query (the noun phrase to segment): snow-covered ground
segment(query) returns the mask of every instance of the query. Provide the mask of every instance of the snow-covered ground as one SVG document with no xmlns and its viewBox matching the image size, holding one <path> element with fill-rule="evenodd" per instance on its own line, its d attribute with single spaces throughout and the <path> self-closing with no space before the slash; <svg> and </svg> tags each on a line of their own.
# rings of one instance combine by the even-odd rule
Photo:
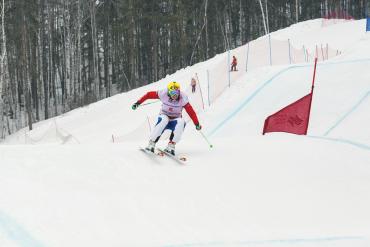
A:
<svg viewBox="0 0 370 247">
<path fill-rule="evenodd" d="M 22 130 L 11 136 L 0 145 L 0 246 L 62 247 L 69 246 L 151 246 L 156 247 L 241 246 L 370 247 L 370 71 L 370 34 L 365 33 L 365 20 L 348 22 L 322 27 L 321 20 L 310 20 L 273 33 L 272 38 L 290 39 L 294 47 L 314 47 L 316 43 L 326 43 L 342 52 L 340 56 L 318 64 L 308 137 L 279 133 L 261 135 L 265 118 L 310 91 L 313 63 L 259 67 L 245 73 L 243 66 L 231 75 L 231 87 L 208 106 L 206 70 L 217 65 L 222 55 L 179 71 L 155 83 L 70 112 L 59 117 L 38 123 L 33 131 Z M 177 145 L 177 152 L 188 156 L 187 164 L 181 166 L 166 158 L 150 158 L 138 150 L 139 146 L 146 145 L 150 128 L 160 105 L 156 103 L 131 111 L 131 104 L 147 91 L 162 88 L 170 80 L 178 80 L 185 89 L 194 73 L 198 73 L 205 100 L 205 109 L 197 108 L 204 132 L 215 147 L 211 149 L 190 121 L 187 127 L 182 141 Z M 245 54 L 245 46 L 231 52 L 241 60 Z M 167 142 L 161 141 L 159 145 L 164 146 Z"/>
</svg>

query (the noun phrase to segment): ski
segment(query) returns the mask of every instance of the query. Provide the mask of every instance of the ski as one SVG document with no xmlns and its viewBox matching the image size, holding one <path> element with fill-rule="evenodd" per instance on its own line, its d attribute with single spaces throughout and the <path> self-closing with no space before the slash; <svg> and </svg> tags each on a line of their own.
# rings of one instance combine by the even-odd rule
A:
<svg viewBox="0 0 370 247">
<path fill-rule="evenodd" d="M 152 152 L 146 149 L 147 148 L 139 147 L 139 150 L 146 154 L 150 156 L 154 156 L 154 157 L 158 156 L 162 156 L 165 155 L 161 152 Z"/>
<path fill-rule="evenodd" d="M 157 156 L 162 156 L 160 157 L 166 156 L 170 158 L 180 164 L 186 164 L 187 158 L 184 156 L 175 156 L 170 153 L 166 152 L 164 149 L 156 148 L 156 151 L 158 152 L 154 152 L 154 153 L 142 147 L 139 147 L 139 150 L 146 154 L 146 155 L 151 156 L 155 158 Z"/>
<path fill-rule="evenodd" d="M 166 156 L 170 158 L 180 164 L 186 164 L 187 158 L 185 156 L 181 156 L 173 155 L 172 154 L 168 152 L 163 149 L 159 148 L 156 149 L 161 153 L 161 154 Z"/>
</svg>

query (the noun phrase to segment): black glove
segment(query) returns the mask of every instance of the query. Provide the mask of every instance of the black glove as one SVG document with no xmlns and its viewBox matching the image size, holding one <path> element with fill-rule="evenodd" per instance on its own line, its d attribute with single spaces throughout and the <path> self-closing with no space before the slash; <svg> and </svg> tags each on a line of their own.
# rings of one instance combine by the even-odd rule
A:
<svg viewBox="0 0 370 247">
<path fill-rule="evenodd" d="M 201 130 L 202 128 L 203 127 L 199 124 L 196 125 L 196 130 Z"/>
<path fill-rule="evenodd" d="M 136 110 L 139 106 L 140 104 L 137 102 L 132 105 L 132 110 Z"/>
</svg>

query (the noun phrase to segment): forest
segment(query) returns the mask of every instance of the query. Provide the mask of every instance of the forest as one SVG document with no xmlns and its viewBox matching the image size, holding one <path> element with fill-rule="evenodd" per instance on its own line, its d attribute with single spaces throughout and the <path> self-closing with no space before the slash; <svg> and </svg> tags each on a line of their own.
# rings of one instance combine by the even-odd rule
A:
<svg viewBox="0 0 370 247">
<path fill-rule="evenodd" d="M 0 58 L 0 140 L 26 126 L 31 130 L 34 123 L 53 117 L 100 100 L 156 81 L 180 69 L 208 59 L 218 54 L 246 43 L 258 37 L 301 21 L 318 18 L 349 18 L 360 19 L 365 18 L 367 11 L 367 0 L 169 0 L 0 0 L 1 7 Z"/>
</svg>

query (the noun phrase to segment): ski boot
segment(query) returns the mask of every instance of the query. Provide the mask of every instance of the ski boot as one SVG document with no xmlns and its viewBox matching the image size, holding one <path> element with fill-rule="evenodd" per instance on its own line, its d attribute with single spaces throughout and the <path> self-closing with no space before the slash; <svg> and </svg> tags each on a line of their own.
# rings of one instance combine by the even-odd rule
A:
<svg viewBox="0 0 370 247">
<path fill-rule="evenodd" d="M 146 150 L 154 153 L 156 143 L 154 141 L 150 140 L 147 147 L 145 148 Z"/>
<path fill-rule="evenodd" d="M 170 154 L 174 156 L 175 156 L 175 144 L 177 143 L 170 141 L 164 151 L 165 151 Z"/>
</svg>

